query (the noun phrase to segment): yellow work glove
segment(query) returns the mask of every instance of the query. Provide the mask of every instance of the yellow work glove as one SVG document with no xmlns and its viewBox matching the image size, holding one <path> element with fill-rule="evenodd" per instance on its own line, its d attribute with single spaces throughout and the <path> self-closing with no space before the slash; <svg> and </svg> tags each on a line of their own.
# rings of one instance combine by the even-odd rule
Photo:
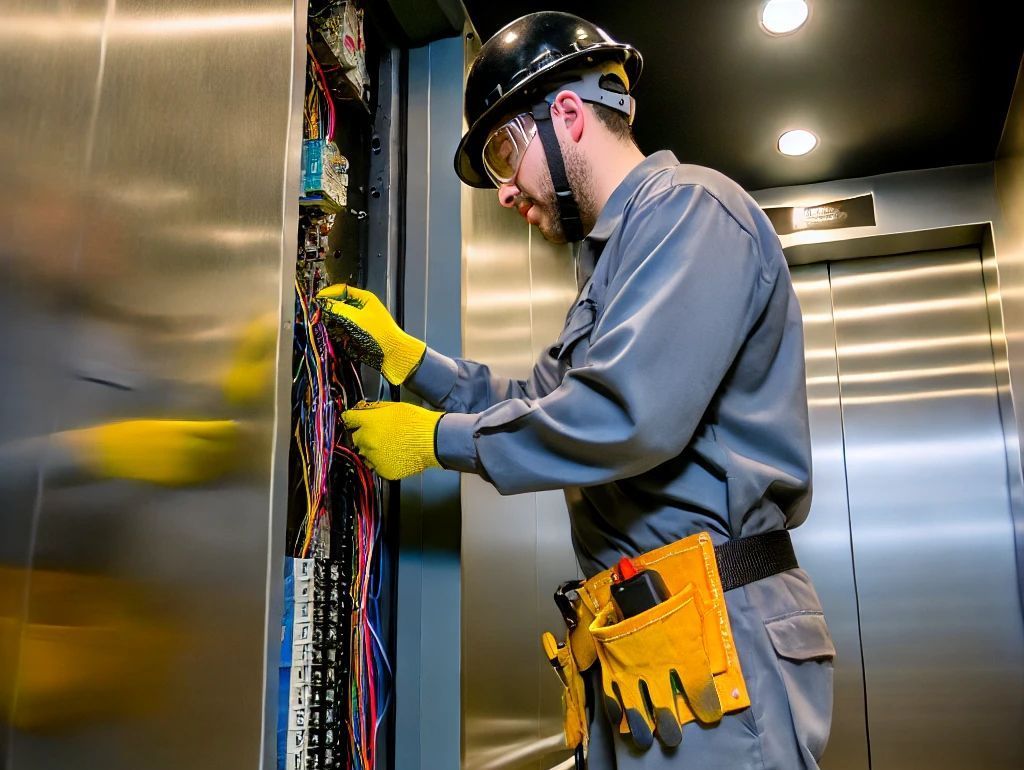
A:
<svg viewBox="0 0 1024 770">
<path fill-rule="evenodd" d="M 220 477 L 235 465 L 240 443 L 239 424 L 229 420 L 148 420 L 144 419 L 110 423 L 58 434 L 58 440 L 72 450 L 82 465 L 100 477 L 130 479 L 171 486 L 199 484 Z"/>
<path fill-rule="evenodd" d="M 701 598 L 694 586 L 690 583 L 684 590 L 641 614 L 616 622 L 617 611 L 612 603 L 598 614 L 590 626 L 601 667 L 605 706 L 610 722 L 618 725 L 621 733 L 630 733 L 637 746 L 643 750 L 650 748 L 655 734 L 666 747 L 676 747 L 682 739 L 679 700 L 704 724 L 713 724 L 722 718 L 723 711 L 715 685 L 710 661 L 705 646 L 704 622 Z"/>
<path fill-rule="evenodd" d="M 357 406 L 342 413 L 342 418 L 347 428 L 352 431 L 352 439 L 359 452 L 378 475 L 389 480 L 397 480 L 439 465 L 435 452 L 435 428 L 443 413 L 431 411 L 411 404 L 398 402 L 361 402 Z"/>
<path fill-rule="evenodd" d="M 323 319 L 330 336 L 347 344 L 346 351 L 355 358 L 380 372 L 394 385 L 401 385 L 417 367 L 422 359 L 426 348 L 425 343 L 409 335 L 400 328 L 378 298 L 370 292 L 342 284 L 336 284 L 323 290 L 315 296 L 323 312 Z"/>
</svg>

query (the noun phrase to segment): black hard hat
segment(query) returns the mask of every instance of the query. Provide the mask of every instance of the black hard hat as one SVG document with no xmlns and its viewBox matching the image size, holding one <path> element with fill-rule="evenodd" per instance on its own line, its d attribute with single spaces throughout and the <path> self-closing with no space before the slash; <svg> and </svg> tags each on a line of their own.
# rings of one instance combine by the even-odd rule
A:
<svg viewBox="0 0 1024 770">
<path fill-rule="evenodd" d="M 577 16 L 561 12 L 545 11 L 526 15 L 506 25 L 484 44 L 470 67 L 466 84 L 464 113 L 469 128 L 459 145 L 455 157 L 455 172 L 468 185 L 480 188 L 494 187 L 483 168 L 481 153 L 486 137 L 498 121 L 521 109 L 528 109 L 562 82 L 569 82 L 573 73 L 595 69 L 605 62 L 618 62 L 623 66 L 628 82 L 624 86 L 632 90 L 642 70 L 642 56 L 633 46 L 617 42 L 595 25 Z"/>
</svg>

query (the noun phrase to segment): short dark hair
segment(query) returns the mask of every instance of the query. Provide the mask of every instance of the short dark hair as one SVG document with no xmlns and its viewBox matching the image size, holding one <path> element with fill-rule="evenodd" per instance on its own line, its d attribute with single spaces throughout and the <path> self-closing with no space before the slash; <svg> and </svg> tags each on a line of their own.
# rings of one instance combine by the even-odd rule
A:
<svg viewBox="0 0 1024 770">
<path fill-rule="evenodd" d="M 603 125 L 608 128 L 613 135 L 621 140 L 633 140 L 633 133 L 628 119 L 626 115 L 619 111 L 600 104 L 591 104 L 595 114 Z"/>
</svg>

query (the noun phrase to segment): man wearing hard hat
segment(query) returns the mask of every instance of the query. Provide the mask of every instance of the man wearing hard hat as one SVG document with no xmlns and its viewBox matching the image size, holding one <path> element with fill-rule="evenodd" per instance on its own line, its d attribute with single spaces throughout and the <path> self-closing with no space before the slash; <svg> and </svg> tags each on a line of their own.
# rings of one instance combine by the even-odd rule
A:
<svg viewBox="0 0 1024 770">
<path fill-rule="evenodd" d="M 319 295 L 329 328 L 363 359 L 441 410 L 433 411 L 403 403 L 367 403 L 342 415 L 358 448 L 380 475 L 394 480 L 436 465 L 482 476 L 504 494 L 564 488 L 570 513 L 575 551 L 586 579 L 560 585 L 555 596 L 567 624 L 562 642 L 545 633 L 543 645 L 564 686 L 565 734 L 579 764 L 592 768 L 815 769 L 825 745 L 831 721 L 833 644 L 811 581 L 798 566 L 787 530 L 802 523 L 810 505 L 810 455 L 801 315 L 778 238 L 756 203 L 731 180 L 707 168 L 683 165 L 667 150 L 645 157 L 631 140 L 634 101 L 630 94 L 643 68 L 640 54 L 580 17 L 543 11 L 514 20 L 483 45 L 468 74 L 464 107 L 469 128 L 456 153 L 455 171 L 469 186 L 497 188 L 500 205 L 515 209 L 552 242 L 582 241 L 578 256 L 582 287 L 561 334 L 525 381 L 500 379 L 479 363 L 445 357 L 401 331 L 374 295 L 346 286 L 331 287 Z"/>
</svg>

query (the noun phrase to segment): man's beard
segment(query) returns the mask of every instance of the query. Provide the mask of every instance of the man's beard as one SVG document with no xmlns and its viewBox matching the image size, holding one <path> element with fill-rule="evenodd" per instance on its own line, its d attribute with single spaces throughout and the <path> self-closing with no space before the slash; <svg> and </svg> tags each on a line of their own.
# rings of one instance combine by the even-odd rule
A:
<svg viewBox="0 0 1024 770">
<path fill-rule="evenodd" d="M 592 193 L 592 178 L 590 170 L 585 159 L 574 145 L 562 146 L 562 153 L 567 177 L 578 207 L 584 234 L 592 229 L 598 214 Z M 534 204 L 540 207 L 546 214 L 547 224 L 537 225 L 545 240 L 557 244 L 563 244 L 567 242 L 548 165 L 545 164 L 541 190 Z"/>
</svg>

